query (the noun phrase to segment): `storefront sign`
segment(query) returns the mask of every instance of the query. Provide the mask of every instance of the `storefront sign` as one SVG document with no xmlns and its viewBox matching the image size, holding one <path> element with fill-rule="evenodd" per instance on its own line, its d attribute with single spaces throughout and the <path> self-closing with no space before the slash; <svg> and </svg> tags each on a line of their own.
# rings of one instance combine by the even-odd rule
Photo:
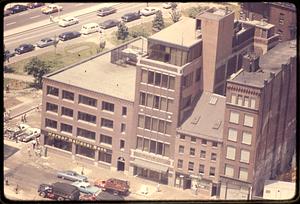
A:
<svg viewBox="0 0 300 204">
<path fill-rule="evenodd" d="M 135 151 L 134 152 L 134 156 L 149 160 L 164 164 L 169 165 L 170 165 L 170 161 L 165 159 L 159 158 L 155 156 L 147 155 L 147 154 Z"/>
</svg>

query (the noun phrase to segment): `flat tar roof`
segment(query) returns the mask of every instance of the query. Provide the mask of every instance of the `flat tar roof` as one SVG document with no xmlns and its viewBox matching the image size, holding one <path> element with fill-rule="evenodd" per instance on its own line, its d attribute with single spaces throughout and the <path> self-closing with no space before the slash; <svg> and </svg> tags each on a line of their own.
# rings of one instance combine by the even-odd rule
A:
<svg viewBox="0 0 300 204">
<path fill-rule="evenodd" d="M 135 85 L 136 81 L 136 67 L 126 64 L 124 66 L 120 66 L 110 63 L 111 52 L 109 52 L 100 56 L 83 63 L 75 65 L 74 67 L 65 70 L 56 74 L 49 76 L 48 78 L 56 81 L 68 84 L 74 86 L 93 91 L 126 100 L 134 101 Z"/>
<path fill-rule="evenodd" d="M 190 47 L 196 43 L 197 42 L 201 40 L 196 38 L 196 20 L 191 18 L 184 17 L 183 19 L 166 28 L 155 34 L 149 37 L 149 39 L 159 40 L 160 41 L 168 43 L 186 47 Z"/>
<path fill-rule="evenodd" d="M 223 137 L 223 123 L 225 111 L 225 102 L 226 98 L 223 96 L 208 92 L 203 92 L 194 109 L 190 117 L 178 128 L 178 132 L 184 134 L 188 134 L 194 136 L 198 136 L 210 140 L 214 140 L 221 141 Z"/>
</svg>

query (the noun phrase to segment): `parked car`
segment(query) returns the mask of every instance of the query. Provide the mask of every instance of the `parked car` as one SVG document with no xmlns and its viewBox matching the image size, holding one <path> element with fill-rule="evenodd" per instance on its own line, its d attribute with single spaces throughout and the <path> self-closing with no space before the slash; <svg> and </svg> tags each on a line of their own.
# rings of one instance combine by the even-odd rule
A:
<svg viewBox="0 0 300 204">
<path fill-rule="evenodd" d="M 90 185 L 90 183 L 89 182 L 85 182 L 77 181 L 71 184 L 72 185 L 73 185 L 77 187 L 80 191 L 81 192 L 87 194 L 97 195 L 100 191 L 101 193 L 101 189 L 95 186 Z"/>
<path fill-rule="evenodd" d="M 123 196 L 117 195 L 112 194 L 105 191 L 100 192 L 97 196 L 96 199 L 97 200 L 107 200 L 111 201 L 116 200 L 125 200 Z"/>
<path fill-rule="evenodd" d="M 145 8 L 141 10 L 140 9 L 140 14 L 144 16 L 149 16 L 154 14 L 158 12 L 160 10 L 158 8 L 154 7 L 147 7 Z"/>
<path fill-rule="evenodd" d="M 50 185 L 48 184 L 41 184 L 38 189 L 38 192 L 40 196 L 45 198 L 49 198 L 61 201 L 64 200 L 79 200 L 80 192 L 78 188 L 70 184 L 66 183 L 57 182 L 55 183 Z"/>
<path fill-rule="evenodd" d="M 96 32 L 101 32 L 101 30 L 99 26 L 99 24 L 95 23 L 89 23 L 84 25 L 83 25 L 80 31 L 80 33 L 85 35 Z"/>
<path fill-rule="evenodd" d="M 58 172 L 57 175 L 58 179 L 59 178 L 70 180 L 75 182 L 76 181 L 87 181 L 87 177 L 79 174 L 77 172 L 73 171 L 61 171 L 63 172 Z"/>
<path fill-rule="evenodd" d="M 65 41 L 76 38 L 81 36 L 81 33 L 76 31 L 72 32 L 65 32 L 59 35 L 59 39 L 63 41 Z"/>
<path fill-rule="evenodd" d="M 99 24 L 100 28 L 105 29 L 107 29 L 118 25 L 120 22 L 119 20 L 111 19 L 109 20 L 107 20 Z"/>
<path fill-rule="evenodd" d="M 62 6 L 57 5 L 53 4 L 50 4 L 46 6 L 41 9 L 42 13 L 45 14 L 50 14 L 55 13 L 59 11 L 62 11 L 63 10 Z"/>
<path fill-rule="evenodd" d="M 16 136 L 20 138 L 18 139 L 23 142 L 28 142 L 34 139 L 35 139 L 40 136 L 41 130 L 37 128 L 29 128 L 19 135 Z"/>
<path fill-rule="evenodd" d="M 173 5 L 176 9 L 177 5 L 177 3 L 171 2 L 165 2 L 167 3 L 163 3 L 162 5 L 164 9 L 168 9 L 172 8 Z"/>
<path fill-rule="evenodd" d="M 22 44 L 17 48 L 16 47 L 15 51 L 17 54 L 21 54 L 32 51 L 35 49 L 34 45 L 30 44 Z"/>
<path fill-rule="evenodd" d="M 15 52 L 10 52 L 9 50 L 5 50 L 4 54 L 4 58 L 5 62 L 7 59 L 12 57 L 15 56 Z"/>
<path fill-rule="evenodd" d="M 18 13 L 24 11 L 28 10 L 28 7 L 24 5 L 17 5 L 19 4 L 15 5 L 10 8 L 7 9 L 10 10 L 12 14 Z"/>
<path fill-rule="evenodd" d="M 50 38 L 46 37 L 47 38 L 42 38 L 41 40 L 36 43 L 37 47 L 42 48 L 52 45 L 56 44 L 55 43 L 55 42 L 54 38 Z"/>
<path fill-rule="evenodd" d="M 24 123 L 21 124 L 16 127 L 8 127 L 4 133 L 11 139 L 13 139 L 18 135 L 25 131 L 26 129 L 30 128 L 30 126 L 26 124 L 22 124 Z"/>
<path fill-rule="evenodd" d="M 139 12 L 133 12 L 125 14 L 120 18 L 124 21 L 127 22 L 129 22 L 137 19 L 141 19 L 139 18 L 141 17 Z"/>
<path fill-rule="evenodd" d="M 9 9 L 5 10 L 4 11 L 4 16 L 8 16 L 11 15 L 11 10 L 7 10 Z"/>
<path fill-rule="evenodd" d="M 82 194 L 81 196 L 80 194 L 79 200 L 82 201 L 96 201 L 97 200 L 97 196 L 90 194 Z"/>
<path fill-rule="evenodd" d="M 34 3 L 28 3 L 27 6 L 31 9 L 37 8 L 45 5 L 45 3 L 36 2 Z"/>
<path fill-rule="evenodd" d="M 100 16 L 104 16 L 115 13 L 117 10 L 116 8 L 110 7 L 106 7 L 102 8 L 97 11 L 97 15 Z"/>
<path fill-rule="evenodd" d="M 129 194 L 129 190 L 130 186 L 129 187 L 129 182 L 124 180 L 113 178 L 111 178 L 105 181 L 99 179 L 94 182 L 94 185 L 100 188 L 105 191 L 111 192 L 116 195 L 127 195 Z"/>
<path fill-rule="evenodd" d="M 79 22 L 78 18 L 72 17 L 67 17 L 65 18 L 64 18 L 58 22 L 58 25 L 62 27 L 70 26 L 75 24 L 79 23 Z"/>
</svg>

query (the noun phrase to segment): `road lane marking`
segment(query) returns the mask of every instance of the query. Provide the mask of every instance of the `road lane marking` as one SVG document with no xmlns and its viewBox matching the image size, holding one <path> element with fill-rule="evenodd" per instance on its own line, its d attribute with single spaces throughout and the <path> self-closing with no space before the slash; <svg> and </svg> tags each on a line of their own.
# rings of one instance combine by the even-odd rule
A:
<svg viewBox="0 0 300 204">
<path fill-rule="evenodd" d="M 23 12 L 18 15 L 19 16 L 25 15 L 29 13 L 29 11 L 25 12 Z"/>
<path fill-rule="evenodd" d="M 32 19 L 40 17 L 40 15 L 37 15 L 35 16 L 29 18 Z"/>
<path fill-rule="evenodd" d="M 17 22 L 13 22 L 6 24 L 6 26 L 12 25 L 16 23 Z"/>
</svg>

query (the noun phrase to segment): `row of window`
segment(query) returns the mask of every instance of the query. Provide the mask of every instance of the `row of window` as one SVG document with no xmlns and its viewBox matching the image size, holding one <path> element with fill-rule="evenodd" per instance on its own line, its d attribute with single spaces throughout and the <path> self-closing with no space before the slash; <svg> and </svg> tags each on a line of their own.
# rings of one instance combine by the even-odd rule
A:
<svg viewBox="0 0 300 204">
<path fill-rule="evenodd" d="M 79 104 L 83 104 L 94 107 L 97 107 L 97 99 L 96 99 L 81 95 L 79 95 L 79 99 L 78 102 Z M 109 112 L 114 112 L 114 105 L 115 104 L 103 101 L 102 102 L 102 110 L 111 111 Z M 65 99 L 74 101 L 74 93 L 63 90 L 62 93 L 62 98 Z M 59 95 L 59 91 L 58 88 L 47 86 L 47 94 L 57 96 Z M 57 112 L 57 105 L 53 104 L 51 105 L 49 102 L 49 108 L 52 109 Z M 122 115 L 125 116 L 127 115 L 127 107 L 122 107 Z M 48 102 L 47 104 L 47 109 L 48 107 Z"/>
<path fill-rule="evenodd" d="M 194 76 L 194 72 L 192 72 L 188 74 L 183 77 L 182 85 L 183 89 L 187 88 L 191 86 L 192 86 L 194 81 L 197 82 L 200 80 L 201 76 L 201 68 L 197 68 L 195 72 L 195 78 Z"/>
<path fill-rule="evenodd" d="M 231 103 L 236 105 L 241 106 L 247 107 L 253 109 L 255 109 L 255 104 L 256 100 L 254 98 L 250 98 L 247 96 L 237 95 L 235 94 L 231 94 Z"/>
<path fill-rule="evenodd" d="M 191 136 L 187 136 L 182 134 L 179 136 L 180 140 L 186 140 L 186 138 L 190 138 L 190 140 L 192 143 L 196 143 L 198 139 L 199 140 L 200 140 L 202 145 L 206 145 L 211 144 L 212 147 L 217 147 L 218 145 L 218 143 L 214 141 L 210 142 L 209 142 L 205 139 L 201 139 Z"/>
<path fill-rule="evenodd" d="M 170 112 L 173 101 L 172 99 L 169 99 L 165 97 L 155 95 L 148 93 L 140 92 L 140 97 L 139 104 L 142 105 L 156 109 L 162 110 L 165 111 Z"/>
<path fill-rule="evenodd" d="M 236 160 L 236 148 L 231 146 L 227 146 L 226 153 L 226 158 L 232 160 Z M 240 155 L 240 162 L 247 163 L 249 163 L 250 157 L 250 151 L 242 149 L 241 148 Z"/>
<path fill-rule="evenodd" d="M 139 113 L 138 118 L 138 127 L 153 131 L 154 131 L 171 135 L 171 122 L 165 121 L 161 119 L 153 118 L 149 116 L 141 115 Z"/>
<path fill-rule="evenodd" d="M 209 174 L 209 176 L 215 176 L 216 172 L 216 168 L 214 167 L 210 167 Z M 188 171 L 192 171 L 196 170 L 194 168 L 194 162 L 188 162 Z M 199 165 L 199 170 L 197 171 L 201 174 L 204 174 L 205 172 L 205 166 L 202 164 Z M 177 168 L 182 169 L 183 167 L 183 162 L 185 162 L 181 159 L 179 159 L 177 163 Z"/>
<path fill-rule="evenodd" d="M 150 84 L 161 87 L 173 90 L 175 89 L 175 77 L 169 76 L 165 74 L 158 73 L 153 71 L 149 71 L 142 69 L 141 72 L 141 82 L 143 82 L 149 84 Z"/>
<path fill-rule="evenodd" d="M 248 169 L 246 168 L 241 168 L 243 167 L 239 168 L 239 177 L 237 177 L 241 180 L 247 181 L 248 179 Z M 225 165 L 225 176 L 232 177 L 234 177 L 234 167 L 230 165 L 226 164 Z"/>
<path fill-rule="evenodd" d="M 230 111 L 230 116 L 229 121 L 230 123 L 239 124 L 239 118 L 240 114 L 239 113 L 234 111 Z M 254 117 L 249 115 L 245 114 L 244 118 L 244 122 L 243 125 L 249 127 L 253 127 Z"/>
<path fill-rule="evenodd" d="M 196 151 L 195 148 L 190 148 L 189 154 L 190 156 L 194 156 L 196 155 Z M 179 150 L 177 151 L 181 154 L 184 154 L 184 147 L 183 145 L 179 145 Z M 216 161 L 217 157 L 217 154 L 215 153 L 211 153 L 211 161 Z M 200 158 L 206 158 L 206 151 L 202 150 L 200 152 Z"/>
<path fill-rule="evenodd" d="M 244 144 L 251 145 L 252 139 L 252 134 L 249 132 L 244 132 L 243 130 L 242 134 L 242 138 L 241 143 Z M 228 140 L 232 141 L 237 142 L 237 138 L 238 132 L 236 129 L 232 128 L 228 128 Z"/>
<path fill-rule="evenodd" d="M 136 148 L 140 150 L 156 154 L 168 157 L 170 156 L 170 149 L 169 144 L 167 144 L 153 140 L 147 139 L 148 138 L 137 137 L 137 141 Z"/>
</svg>

